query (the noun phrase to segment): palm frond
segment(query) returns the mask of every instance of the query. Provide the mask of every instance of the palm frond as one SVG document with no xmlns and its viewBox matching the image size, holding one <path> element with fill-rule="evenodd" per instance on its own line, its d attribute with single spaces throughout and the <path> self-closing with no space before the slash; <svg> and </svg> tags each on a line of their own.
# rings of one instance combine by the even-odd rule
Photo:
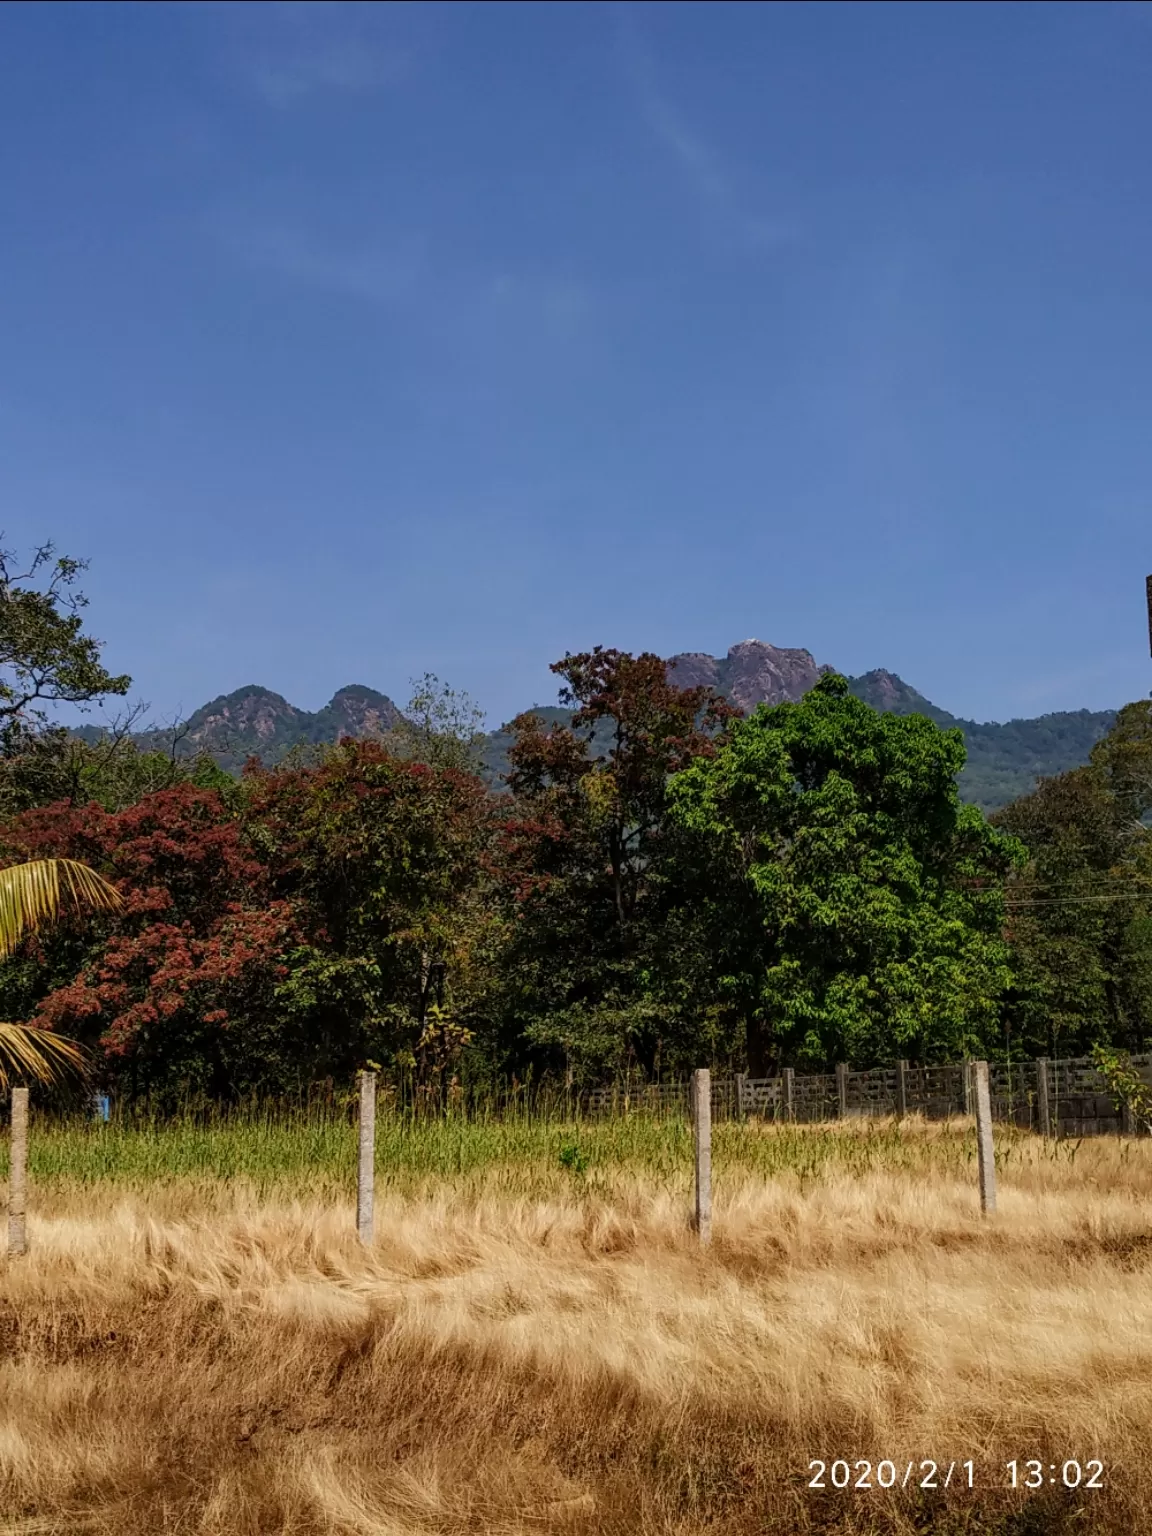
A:
<svg viewBox="0 0 1152 1536">
<path fill-rule="evenodd" d="M 83 1073 L 87 1065 L 87 1054 L 78 1043 L 55 1035 L 48 1031 L 26 1025 L 0 1022 L 0 1091 L 7 1093 L 13 1079 L 25 1082 L 30 1079 L 43 1084 L 53 1084 L 70 1073 Z"/>
<path fill-rule="evenodd" d="M 122 899 L 117 890 L 95 871 L 83 863 L 68 859 L 41 859 L 0 870 L 0 959 L 10 956 L 27 933 L 36 931 L 58 915 L 63 894 L 78 906 L 109 911 L 120 906 Z"/>
</svg>

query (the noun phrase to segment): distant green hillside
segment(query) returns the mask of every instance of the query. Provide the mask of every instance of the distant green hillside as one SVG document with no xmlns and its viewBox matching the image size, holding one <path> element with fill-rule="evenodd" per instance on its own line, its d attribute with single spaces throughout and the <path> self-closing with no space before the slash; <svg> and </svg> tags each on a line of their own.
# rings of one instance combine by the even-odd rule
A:
<svg viewBox="0 0 1152 1536">
<path fill-rule="evenodd" d="M 876 671 L 849 680 L 853 694 L 877 708 L 901 714 L 922 713 L 944 728 L 960 727 L 965 738 L 969 759 L 960 780 L 961 798 L 990 812 L 1031 791 L 1038 777 L 1053 775 L 1087 763 L 1092 746 L 1110 729 L 1116 711 L 1089 711 L 1061 712 L 1000 723 L 981 723 L 958 718 L 932 705 L 925 697 L 891 673 Z"/>
</svg>

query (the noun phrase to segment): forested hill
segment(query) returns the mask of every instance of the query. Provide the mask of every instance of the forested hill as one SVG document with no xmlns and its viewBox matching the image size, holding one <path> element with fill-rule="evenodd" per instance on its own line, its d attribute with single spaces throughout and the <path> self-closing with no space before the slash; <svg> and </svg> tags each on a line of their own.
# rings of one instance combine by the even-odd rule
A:
<svg viewBox="0 0 1152 1536">
<path fill-rule="evenodd" d="M 923 713 L 943 727 L 959 727 L 964 733 L 969 759 L 960 781 L 961 798 L 988 811 L 1002 807 L 1034 788 L 1037 778 L 1056 774 L 1086 763 L 1092 747 L 1108 730 L 1115 718 L 1115 711 L 1087 711 L 1063 712 L 1002 723 L 981 723 L 963 720 L 937 708 L 901 680 L 886 672 L 873 672 L 848 680 L 852 693 L 877 708 L 900 714 Z M 510 731 L 502 730 L 486 736 L 484 748 L 484 775 L 496 783 L 507 766 L 507 752 L 512 740 Z M 543 707 L 534 712 L 546 719 L 566 723 L 571 716 L 564 710 Z M 891 684 L 899 686 L 894 697 Z"/>
<path fill-rule="evenodd" d="M 1038 777 L 1053 775 L 1086 763 L 1092 747 L 1107 731 L 1115 720 L 1115 711 L 1069 711 L 996 723 L 981 723 L 958 718 L 937 707 L 896 676 L 884 671 L 874 671 L 849 680 L 853 694 L 877 708 L 900 714 L 923 713 L 943 727 L 959 727 L 964 733 L 969 758 L 960 782 L 962 798 L 987 810 L 998 808 L 1031 791 Z"/>
<path fill-rule="evenodd" d="M 980 723 L 957 718 L 931 702 L 892 672 L 878 669 L 848 680 L 852 691 L 875 708 L 900 714 L 923 713 L 944 727 L 959 726 L 968 746 L 968 764 L 960 780 L 963 798 L 991 811 L 1032 790 L 1038 776 L 1053 775 L 1086 762 L 1091 748 L 1113 723 L 1114 711 L 1064 712 L 1000 723 Z M 141 745 L 169 748 L 174 740 L 179 754 L 210 753 L 221 766 L 236 772 L 249 756 L 257 756 L 271 766 L 295 746 L 336 741 L 341 737 L 386 734 L 402 716 L 393 700 L 366 685 L 346 685 L 320 711 L 303 711 L 269 689 L 253 684 L 201 706 L 177 731 L 147 731 L 138 736 Z M 801 698 L 830 667 L 818 664 L 807 650 L 779 648 L 750 639 L 732 647 L 724 658 L 689 652 L 668 660 L 672 679 L 685 686 L 708 683 L 746 711 L 761 703 L 773 704 Z M 506 767 L 511 734 L 505 727 L 484 737 L 482 752 L 485 778 L 497 785 Z M 570 718 L 565 710 L 544 707 L 536 712 L 558 721 Z M 89 739 L 99 733 L 89 726 L 80 733 Z"/>
</svg>

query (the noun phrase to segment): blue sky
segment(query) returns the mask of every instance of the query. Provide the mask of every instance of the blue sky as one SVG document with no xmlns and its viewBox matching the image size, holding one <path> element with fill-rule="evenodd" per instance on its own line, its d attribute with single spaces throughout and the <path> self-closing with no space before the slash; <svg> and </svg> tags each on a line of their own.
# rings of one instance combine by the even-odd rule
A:
<svg viewBox="0 0 1152 1536">
<path fill-rule="evenodd" d="M 1152 15 L 1147 5 L 456 4 L 5 5 L 0 14 L 0 525 L 18 547 L 46 538 L 89 557 L 90 625 L 160 717 L 255 680 L 312 709 L 353 680 L 406 699 L 409 679 L 429 669 L 476 696 L 494 722 L 555 693 L 547 662 L 590 645 L 720 652 L 747 636 L 803 647 L 849 673 L 886 665 L 952 711 L 982 719 L 1117 704 L 1152 688 L 1142 596 L 1152 551 Z"/>
</svg>

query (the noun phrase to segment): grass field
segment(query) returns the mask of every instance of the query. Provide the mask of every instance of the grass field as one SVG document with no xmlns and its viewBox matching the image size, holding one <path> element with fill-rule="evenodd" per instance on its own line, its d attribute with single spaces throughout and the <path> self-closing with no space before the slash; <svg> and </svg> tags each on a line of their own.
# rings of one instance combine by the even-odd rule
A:
<svg viewBox="0 0 1152 1536">
<path fill-rule="evenodd" d="M 1152 1141 L 1053 1144 L 1005 1131 L 1000 1137 L 1000 1211 L 979 1217 L 972 1126 L 856 1121 L 833 1127 L 716 1126 L 714 1244 L 702 1254 L 690 1229 L 691 1143 L 686 1124 L 638 1117 L 597 1123 L 380 1120 L 376 1244 L 366 1251 L 353 1238 L 355 1129 L 342 1120 L 249 1118 L 215 1125 L 33 1127 L 28 1257 L 0 1262 L 0 1531 L 415 1536 L 462 1532 L 684 1533 L 1136 1531 L 1152 1527 Z M 811 1461 L 871 1461 L 930 1480 L 920 1463 L 960 1464 L 948 1489 L 810 1489 Z M 1100 1489 L 1064 1489 L 1063 1463 L 1102 1461 Z M 1041 1461 L 1044 1487 L 1012 1493 L 1006 1462 Z"/>
</svg>

